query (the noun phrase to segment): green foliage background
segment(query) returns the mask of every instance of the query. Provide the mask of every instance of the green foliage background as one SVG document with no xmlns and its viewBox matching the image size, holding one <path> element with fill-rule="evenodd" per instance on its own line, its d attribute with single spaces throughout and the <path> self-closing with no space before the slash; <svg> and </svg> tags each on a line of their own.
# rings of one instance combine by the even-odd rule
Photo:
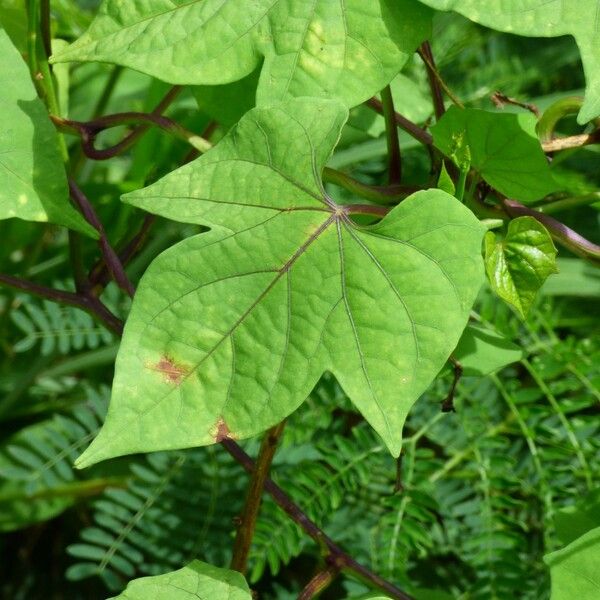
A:
<svg viewBox="0 0 600 600">
<path fill-rule="evenodd" d="M 423 588 L 445 590 L 447 598 L 549 598 L 549 575 L 541 556 L 561 546 L 555 515 L 596 486 L 600 476 L 600 347 L 596 314 L 600 277 L 580 260 L 561 252 L 560 273 L 549 278 L 525 322 L 484 288 L 472 318 L 522 347 L 524 359 L 494 375 L 461 379 L 454 413 L 439 412 L 451 380 L 449 371 L 442 374 L 410 412 L 400 469 L 401 493 L 394 493 L 398 467 L 374 432 L 366 426 L 334 380 L 325 376 L 299 411 L 291 417 L 273 467 L 272 477 L 334 538 L 354 556 L 423 599 L 431 597 Z M 95 435 L 106 409 L 116 348 L 114 336 L 80 312 L 0 289 L 0 553 L 0 596 L 8 598 L 100 598 L 121 590 L 131 578 L 176 570 L 193 558 L 224 566 L 229 560 L 235 521 L 244 497 L 246 476 L 219 447 L 128 457 L 102 463 L 80 473 L 71 464 Z M 497 90 L 544 108 L 559 97 L 583 92 L 584 80 L 577 48 L 572 38 L 532 39 L 493 32 L 453 14 L 439 14 L 434 21 L 433 51 L 448 86 L 470 107 L 491 109 L 490 94 Z M 80 182 L 92 197 L 113 241 L 136 229 L 140 213 L 115 199 L 174 169 L 188 151 L 184 144 L 152 130 L 126 155 L 106 162 L 76 163 Z M 294 598 L 319 565 L 318 551 L 267 497 L 262 509 L 252 552 L 250 583 L 266 599 Z M 70 288 L 68 242 L 63 229 L 11 220 L 0 222 L 0 272 L 24 274 L 49 285 Z M 384 184 L 386 165 L 381 119 L 358 106 L 330 163 L 368 184 Z M 132 70 L 123 70 L 103 112 L 152 109 L 169 86 Z M 114 67 L 90 63 L 71 70 L 69 116 L 88 120 Z M 599 188 L 598 146 L 589 146 L 552 164 L 553 175 L 574 195 Z M 422 123 L 431 113 L 425 70 L 415 56 L 403 71 L 412 94 L 397 99 L 397 109 Z M 135 280 L 161 250 L 201 229 L 161 219 L 129 272 Z M 96 2 L 53 1 L 53 34 L 72 41 L 88 27 Z M 168 114 L 197 132 L 216 116 L 212 105 L 198 107 L 192 93 L 183 93 Z M 425 151 L 408 141 L 402 146 L 406 184 L 425 180 L 429 162 Z M 560 215 L 583 235 L 597 236 L 598 205 Z M 19 3 L 0 1 L 0 19 L 15 41 L 23 36 Z M 322 596 L 329 599 L 359 596 L 367 589 L 342 578 Z M 111 284 L 102 298 L 121 316 L 127 316 L 129 301 Z M 561 125 L 565 134 L 578 131 L 574 119 Z M 331 185 L 331 195 L 342 200 L 347 193 Z M 117 131 L 104 135 L 106 143 L 120 139 Z M 88 265 L 94 262 L 93 248 L 89 246 Z M 223 116 L 225 125 L 238 117 Z"/>
</svg>

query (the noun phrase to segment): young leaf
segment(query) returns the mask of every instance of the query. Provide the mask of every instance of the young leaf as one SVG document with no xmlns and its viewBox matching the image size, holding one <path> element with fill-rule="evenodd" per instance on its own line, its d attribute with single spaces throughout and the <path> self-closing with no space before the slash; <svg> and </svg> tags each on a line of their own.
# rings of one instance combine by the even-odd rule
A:
<svg viewBox="0 0 600 600">
<path fill-rule="evenodd" d="M 0 139 L 0 219 L 15 217 L 30 221 L 48 221 L 80 231 L 96 238 L 98 234 L 69 203 L 66 175 L 59 152 L 56 132 L 41 101 L 37 96 L 26 65 L 4 30 L 0 28 Z"/>
<path fill-rule="evenodd" d="M 576 2 L 572 0 L 505 0 L 501 2 L 491 2 L 487 0 L 420 0 L 425 4 L 440 10 L 453 10 L 473 21 L 494 29 L 524 36 L 541 37 L 553 37 L 571 34 L 575 39 L 579 48 L 587 81 L 586 98 L 577 120 L 582 124 L 600 115 L 600 39 L 598 35 L 598 0 L 580 0 Z"/>
<path fill-rule="evenodd" d="M 147 271 L 137 291 L 118 357 L 110 412 L 101 434 L 79 460 L 79 467 L 125 453 L 212 444 L 227 438 L 247 438 L 284 419 L 302 403 L 325 370 L 332 371 L 355 404 L 396 456 L 400 452 L 403 422 L 412 404 L 431 382 L 458 341 L 481 283 L 482 263 L 480 252 L 483 228 L 468 209 L 440 189 L 420 192 L 402 202 L 379 223 L 366 228 L 354 224 L 346 207 L 336 206 L 322 188 L 320 176 L 348 113 L 337 101 L 298 99 L 249 112 L 213 150 L 145 189 L 125 196 L 125 201 L 172 218 L 213 227 L 213 231 L 184 240 L 158 257 Z"/>
<path fill-rule="evenodd" d="M 183 568 L 166 574 L 156 576 L 139 578 L 130 582 L 122 593 L 112 599 L 115 600 L 204 600 L 212 599 L 243 600 L 252 600 L 252 596 L 244 577 L 238 572 L 216 567 L 198 560 L 194 560 Z"/>
<path fill-rule="evenodd" d="M 464 331 L 452 355 L 460 362 L 465 376 L 484 376 L 494 372 L 512 363 L 519 361 L 522 357 L 522 349 L 494 331 L 478 325 L 469 325 Z"/>
<path fill-rule="evenodd" d="M 589 531 L 562 549 L 544 556 L 544 560 L 550 569 L 551 579 L 551 600 L 595 600 L 599 597 L 600 589 L 600 571 L 598 567 L 600 560 L 600 526 Z"/>
<path fill-rule="evenodd" d="M 557 185 L 553 180 L 549 166 L 535 133 L 535 118 L 529 113 L 514 114 L 490 112 L 476 109 L 462 109 L 452 106 L 431 130 L 433 135 L 435 146 L 450 158 L 462 169 L 470 165 L 494 188 L 509 197 L 516 198 L 524 202 L 536 200 L 557 189 Z"/>
<path fill-rule="evenodd" d="M 416 48 L 431 32 L 431 11 L 414 0 L 381 0 L 370 2 L 362 0 L 259 0 L 248 2 L 244 0 L 138 1 L 105 0 L 89 30 L 67 50 L 55 56 L 54 61 L 96 61 L 116 63 L 147 73 L 170 83 L 208 85 L 228 83 L 249 75 L 264 58 L 257 94 L 257 101 L 264 104 L 289 96 L 322 96 L 339 98 L 349 106 L 360 104 L 390 82 Z"/>
<path fill-rule="evenodd" d="M 549 234 L 543 225 L 534 218 L 526 216 L 511 220 L 505 240 L 497 241 L 493 232 L 488 232 L 485 237 L 485 260 L 486 270 L 490 284 L 497 294 L 516 309 L 522 317 L 526 316 L 540 288 L 549 275 L 557 272 L 556 263 L 556 250 Z"/>
</svg>

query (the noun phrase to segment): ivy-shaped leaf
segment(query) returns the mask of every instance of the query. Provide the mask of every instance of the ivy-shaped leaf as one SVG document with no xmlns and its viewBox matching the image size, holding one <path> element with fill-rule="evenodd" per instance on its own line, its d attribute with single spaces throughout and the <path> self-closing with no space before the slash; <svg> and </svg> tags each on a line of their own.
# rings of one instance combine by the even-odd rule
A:
<svg viewBox="0 0 600 600">
<path fill-rule="evenodd" d="M 486 270 L 490 284 L 496 293 L 515 308 L 522 317 L 526 316 L 540 288 L 549 275 L 557 272 L 556 263 L 557 252 L 550 235 L 542 224 L 532 217 L 524 216 L 510 221 L 506 237 L 498 242 L 493 232 L 488 232 L 485 237 L 485 258 Z"/>
<path fill-rule="evenodd" d="M 459 338 L 482 280 L 482 226 L 468 209 L 444 192 L 432 189 L 414 194 L 372 227 L 358 227 L 345 208 L 332 203 L 319 178 L 347 117 L 347 111 L 334 100 L 297 99 L 267 108 L 251 110 L 214 149 L 147 188 L 123 197 L 127 202 L 179 220 L 207 225 L 215 230 L 184 240 L 158 257 L 145 274 L 136 295 L 119 352 L 109 415 L 99 436 L 79 460 L 79 467 L 125 453 L 212 444 L 227 438 L 244 438 L 257 434 L 286 417 L 303 402 L 325 370 L 332 371 L 360 411 L 382 437 L 395 456 L 400 452 L 403 422 L 411 406 L 438 373 Z"/>
<path fill-rule="evenodd" d="M 455 162 L 462 171 L 471 166 L 493 187 L 508 197 L 516 198 L 524 202 L 537 200 L 556 190 L 558 186 L 554 181 L 547 161 L 535 132 L 536 117 L 528 113 L 500 113 L 474 109 L 462 109 L 452 106 L 431 130 L 433 135 L 434 145 Z"/>
<path fill-rule="evenodd" d="M 600 8 L 597 0 L 505 0 L 498 2 L 487 0 L 420 0 L 425 4 L 439 10 L 454 10 L 471 20 L 496 30 L 532 37 L 554 37 L 571 34 L 575 39 L 580 51 L 587 82 L 586 98 L 577 120 L 583 124 L 600 115 L 600 37 L 598 33 L 599 15 Z"/>
<path fill-rule="evenodd" d="M 598 566 L 600 562 L 600 526 L 589 531 L 562 549 L 544 556 L 544 560 L 550 569 L 551 579 L 551 600 L 597 600 L 600 596 L 600 570 Z"/>
<path fill-rule="evenodd" d="M 130 582 L 122 593 L 112 599 L 114 600 L 221 600 L 252 600 L 251 592 L 243 576 L 238 572 L 213 566 L 195 559 L 183 568 L 166 574 L 155 576 L 138 578 Z"/>
<path fill-rule="evenodd" d="M 259 0 L 251 2 L 244 0 L 154 0 L 139 1 L 105 0 L 89 30 L 69 48 L 54 57 L 54 61 L 97 61 L 121 64 L 149 74 L 170 83 L 208 85 L 229 83 L 248 75 L 263 61 L 257 96 L 258 103 L 266 103 L 289 96 L 319 96 L 339 98 L 349 106 L 360 104 L 386 85 L 398 72 L 415 49 L 431 32 L 431 11 L 415 0 Z"/>
<path fill-rule="evenodd" d="M 0 219 L 15 217 L 30 221 L 48 221 L 80 231 L 96 238 L 98 234 L 70 204 L 66 176 L 59 152 L 57 135 L 43 104 L 37 95 L 26 65 L 4 30 L 0 29 Z"/>
</svg>

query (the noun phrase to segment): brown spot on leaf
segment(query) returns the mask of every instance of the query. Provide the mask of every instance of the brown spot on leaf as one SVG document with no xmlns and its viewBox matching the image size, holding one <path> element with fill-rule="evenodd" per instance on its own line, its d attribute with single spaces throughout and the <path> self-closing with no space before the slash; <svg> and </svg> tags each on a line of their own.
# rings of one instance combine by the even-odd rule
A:
<svg viewBox="0 0 600 600">
<path fill-rule="evenodd" d="M 219 418 L 212 432 L 211 432 L 213 436 L 216 443 L 219 443 L 226 439 L 234 439 L 229 428 L 223 419 L 224 418 Z"/>
<path fill-rule="evenodd" d="M 187 369 L 180 365 L 177 365 L 169 356 L 162 356 L 158 362 L 150 366 L 150 368 L 163 374 L 166 381 L 173 384 L 178 385 L 180 384 L 187 373 Z"/>
</svg>

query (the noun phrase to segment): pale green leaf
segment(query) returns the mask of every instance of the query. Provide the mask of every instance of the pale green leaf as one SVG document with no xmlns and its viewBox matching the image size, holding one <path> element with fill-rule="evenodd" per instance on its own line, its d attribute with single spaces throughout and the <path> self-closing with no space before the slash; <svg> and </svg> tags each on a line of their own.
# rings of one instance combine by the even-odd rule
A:
<svg viewBox="0 0 600 600">
<path fill-rule="evenodd" d="M 402 202 L 377 224 L 361 228 L 323 192 L 320 176 L 348 112 L 334 100 L 296 99 L 280 105 L 250 111 L 213 150 L 147 188 L 124 196 L 126 201 L 169 217 L 215 227 L 213 231 L 187 239 L 161 254 L 146 272 L 138 289 L 119 352 L 110 410 L 102 432 L 78 462 L 80 467 L 124 453 L 212 444 L 225 438 L 247 438 L 282 420 L 303 402 L 325 370 L 332 371 L 360 411 L 382 437 L 394 455 L 400 452 L 403 423 L 411 406 L 438 373 L 459 338 L 482 280 L 481 242 L 484 229 L 468 209 L 440 189 L 420 192 Z"/>
<path fill-rule="evenodd" d="M 442 161 L 440 173 L 438 178 L 437 187 L 450 194 L 454 196 L 456 192 L 456 188 L 453 181 L 448 172 L 444 163 Z"/>
<path fill-rule="evenodd" d="M 556 263 L 556 251 L 551 237 L 543 225 L 534 218 L 526 216 L 510 221 L 506 237 L 498 242 L 493 232 L 488 232 L 485 237 L 485 258 L 486 270 L 490 284 L 497 294 L 516 309 L 525 318 L 538 291 L 549 275 L 557 272 Z"/>
<path fill-rule="evenodd" d="M 479 325 L 471 324 L 465 329 L 453 354 L 454 358 L 459 361 L 463 369 L 463 374 L 467 376 L 483 376 L 494 372 L 512 363 L 519 361 L 522 357 L 522 349 L 494 331 Z"/>
<path fill-rule="evenodd" d="M 0 147 L 0 219 L 15 217 L 30 221 L 50 222 L 66 226 L 97 238 L 97 233 L 70 204 L 66 176 L 59 152 L 57 135 L 44 106 L 37 95 L 26 65 L 4 30 L 0 29 Z"/>
<path fill-rule="evenodd" d="M 385 86 L 398 72 L 418 45 L 430 35 L 431 11 L 415 0 L 258 0 L 251 2 L 243 0 L 155 0 L 137 1 L 105 0 L 89 30 L 67 50 L 55 56 L 54 61 L 102 61 L 128 66 L 171 83 L 209 85 L 229 83 L 248 75 L 263 61 L 257 96 L 258 103 L 263 104 L 289 96 L 314 96 L 339 98 L 349 106 L 360 104 Z"/>
<path fill-rule="evenodd" d="M 183 568 L 166 574 L 156 576 L 139 578 L 130 582 L 122 593 L 112 599 L 114 600 L 206 600 L 252 600 L 252 596 L 244 577 L 238 572 L 213 566 L 195 559 Z"/>
<path fill-rule="evenodd" d="M 562 549 L 544 556 L 544 560 L 550 569 L 551 579 L 551 600 L 597 600 L 600 596 L 600 570 L 598 566 L 600 562 L 600 526 L 589 531 Z"/>
<path fill-rule="evenodd" d="M 452 106 L 432 129 L 435 146 L 451 159 L 462 169 L 472 167 L 493 187 L 508 197 L 516 198 L 524 202 L 536 200 L 556 190 L 558 186 L 554 181 L 546 158 L 535 133 L 535 118 L 530 113 L 500 113 L 474 109 L 462 109 Z"/>
<path fill-rule="evenodd" d="M 525 36 L 540 37 L 554 37 L 571 34 L 575 39 L 580 51 L 587 82 L 585 102 L 578 116 L 578 121 L 583 124 L 600 115 L 600 38 L 598 31 L 600 7 L 597 0 L 505 0 L 498 2 L 487 0 L 420 0 L 425 4 L 440 10 L 453 10 L 473 21 L 497 30 Z"/>
</svg>

